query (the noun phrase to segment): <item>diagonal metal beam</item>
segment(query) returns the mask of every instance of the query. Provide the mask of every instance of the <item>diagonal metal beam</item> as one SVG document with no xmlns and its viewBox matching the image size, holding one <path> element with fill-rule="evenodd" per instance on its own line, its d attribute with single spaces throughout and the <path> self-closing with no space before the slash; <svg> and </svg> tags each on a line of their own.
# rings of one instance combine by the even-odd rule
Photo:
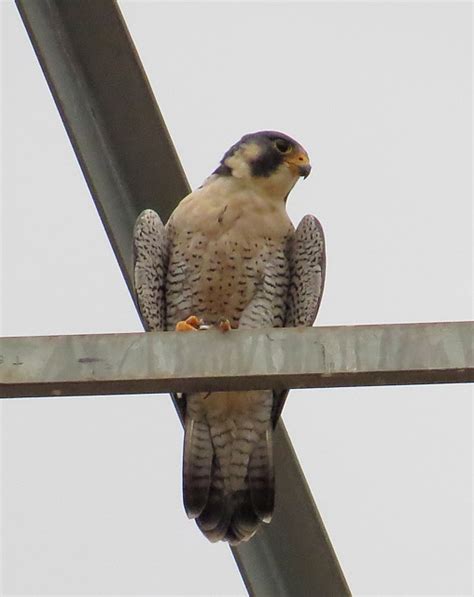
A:
<svg viewBox="0 0 474 597">
<path fill-rule="evenodd" d="M 138 56 L 120 12 L 113 0 L 83 0 L 70 2 L 62 0 L 18 0 L 16 3 L 53 96 L 126 281 L 133 295 L 131 276 L 131 235 L 136 217 L 143 209 L 156 206 L 165 222 L 180 199 L 189 192 L 189 186 Z"/>
<path fill-rule="evenodd" d="M 17 0 L 18 8 L 70 138 L 128 286 L 131 290 L 131 235 L 135 218 L 144 207 L 155 207 L 165 221 L 178 201 L 187 193 L 188 185 L 132 42 L 116 3 L 111 0 Z M 256 595 L 350 595 L 348 587 L 284 428 L 281 424 L 276 435 L 277 508 L 273 522 L 247 544 L 232 550 L 249 592 Z"/>
<path fill-rule="evenodd" d="M 5 338 L 0 339 L 0 397 L 52 396 L 201 391 L 299 388 L 427 383 L 462 383 L 474 380 L 474 368 L 472 342 L 474 327 L 472 322 L 445 323 L 252 330 L 238 330 L 223 334 L 215 330 L 188 334 L 173 332 L 122 334 Z M 200 356 L 204 353 L 208 356 L 204 364 Z"/>
</svg>

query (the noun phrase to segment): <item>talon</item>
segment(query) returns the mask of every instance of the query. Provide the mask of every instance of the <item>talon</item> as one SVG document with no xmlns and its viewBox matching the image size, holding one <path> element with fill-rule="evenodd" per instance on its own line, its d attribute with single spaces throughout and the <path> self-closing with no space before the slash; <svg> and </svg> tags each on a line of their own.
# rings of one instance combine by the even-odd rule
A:
<svg viewBox="0 0 474 597">
<path fill-rule="evenodd" d="M 181 321 L 176 324 L 175 330 L 180 332 L 185 331 L 197 331 L 197 328 L 193 326 L 186 323 L 186 321 Z"/>
<path fill-rule="evenodd" d="M 180 321 L 176 324 L 175 329 L 177 331 L 197 331 L 203 323 L 201 319 L 196 316 L 192 315 L 185 320 L 184 321 Z"/>
<path fill-rule="evenodd" d="M 191 315 L 185 320 L 187 324 L 188 324 L 197 329 L 203 324 L 203 320 L 195 315 Z"/>
<path fill-rule="evenodd" d="M 220 319 L 218 323 L 218 327 L 222 332 L 226 332 L 231 330 L 232 328 L 230 321 L 227 319 L 224 318 Z"/>
</svg>

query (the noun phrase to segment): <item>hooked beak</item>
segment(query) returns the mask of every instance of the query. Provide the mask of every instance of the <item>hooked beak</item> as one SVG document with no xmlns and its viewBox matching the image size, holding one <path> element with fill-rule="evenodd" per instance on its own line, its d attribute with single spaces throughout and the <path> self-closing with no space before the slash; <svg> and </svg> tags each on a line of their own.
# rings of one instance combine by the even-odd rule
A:
<svg viewBox="0 0 474 597">
<path fill-rule="evenodd" d="M 309 164 L 302 165 L 298 167 L 299 175 L 301 176 L 305 179 L 308 177 L 312 169 L 310 164 L 308 163 Z"/>
<path fill-rule="evenodd" d="M 296 151 L 286 159 L 286 161 L 291 170 L 297 175 L 306 178 L 308 177 L 311 171 L 311 167 L 308 156 L 305 150 L 302 148 Z"/>
</svg>

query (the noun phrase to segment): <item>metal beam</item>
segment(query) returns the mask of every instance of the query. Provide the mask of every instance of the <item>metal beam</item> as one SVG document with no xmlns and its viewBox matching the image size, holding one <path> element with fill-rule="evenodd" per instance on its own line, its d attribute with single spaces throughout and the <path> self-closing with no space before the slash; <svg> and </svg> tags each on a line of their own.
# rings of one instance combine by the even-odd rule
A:
<svg viewBox="0 0 474 597">
<path fill-rule="evenodd" d="M 176 205 L 190 190 L 172 142 L 137 53 L 116 3 L 110 0 L 83 0 L 70 2 L 62 0 L 17 0 L 17 6 L 32 43 L 103 223 L 129 288 L 133 295 L 131 271 L 132 263 L 131 255 L 132 231 L 137 215 L 146 208 L 155 207 L 165 222 Z"/>
<path fill-rule="evenodd" d="M 128 286 L 132 290 L 131 263 L 131 236 L 135 218 L 144 207 L 154 207 L 165 220 L 189 187 L 136 52 L 116 3 L 110 0 L 84 0 L 73 2 L 62 0 L 17 0 L 18 8 L 70 138 Z M 281 423 L 275 437 L 277 489 L 278 493 L 275 517 L 270 526 L 245 545 L 232 550 L 250 593 L 261 595 L 349 595 L 349 590 L 290 443 Z"/>
<path fill-rule="evenodd" d="M 215 330 L 195 333 L 163 332 L 156 333 L 62 336 L 0 339 L 0 397 L 19 397 L 142 393 L 287 388 L 468 382 L 474 380 L 474 367 L 472 345 L 474 322 L 454 322 L 449 323 L 303 328 L 233 331 L 224 334 Z"/>
</svg>

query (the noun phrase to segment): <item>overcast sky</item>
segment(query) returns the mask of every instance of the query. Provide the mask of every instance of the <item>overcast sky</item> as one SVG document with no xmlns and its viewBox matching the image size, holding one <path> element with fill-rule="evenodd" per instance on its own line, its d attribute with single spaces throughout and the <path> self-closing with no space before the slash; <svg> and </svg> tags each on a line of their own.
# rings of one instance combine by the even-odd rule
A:
<svg viewBox="0 0 474 597">
<path fill-rule="evenodd" d="M 312 158 L 313 174 L 292 191 L 287 209 L 295 223 L 308 211 L 317 215 L 325 227 L 328 249 L 327 283 L 317 325 L 464 320 L 472 318 L 471 125 L 472 13 L 470 3 L 173 3 L 122 1 L 120 5 L 192 187 L 196 187 L 214 169 L 225 150 L 245 133 L 268 128 L 285 131 L 303 144 Z M 192 595 L 245 594 L 243 585 L 227 546 L 209 544 L 184 514 L 181 496 L 181 428 L 169 398 L 162 396 L 17 400 L 2 403 L 2 594 L 107 594 Z M 466 385 L 292 391 L 283 417 L 350 586 L 355 595 L 471 595 L 471 475 L 472 423 L 471 391 Z M 60 119 L 14 4 L 2 2 L 2 311 L 4 336 L 139 331 L 139 321 Z"/>
</svg>

